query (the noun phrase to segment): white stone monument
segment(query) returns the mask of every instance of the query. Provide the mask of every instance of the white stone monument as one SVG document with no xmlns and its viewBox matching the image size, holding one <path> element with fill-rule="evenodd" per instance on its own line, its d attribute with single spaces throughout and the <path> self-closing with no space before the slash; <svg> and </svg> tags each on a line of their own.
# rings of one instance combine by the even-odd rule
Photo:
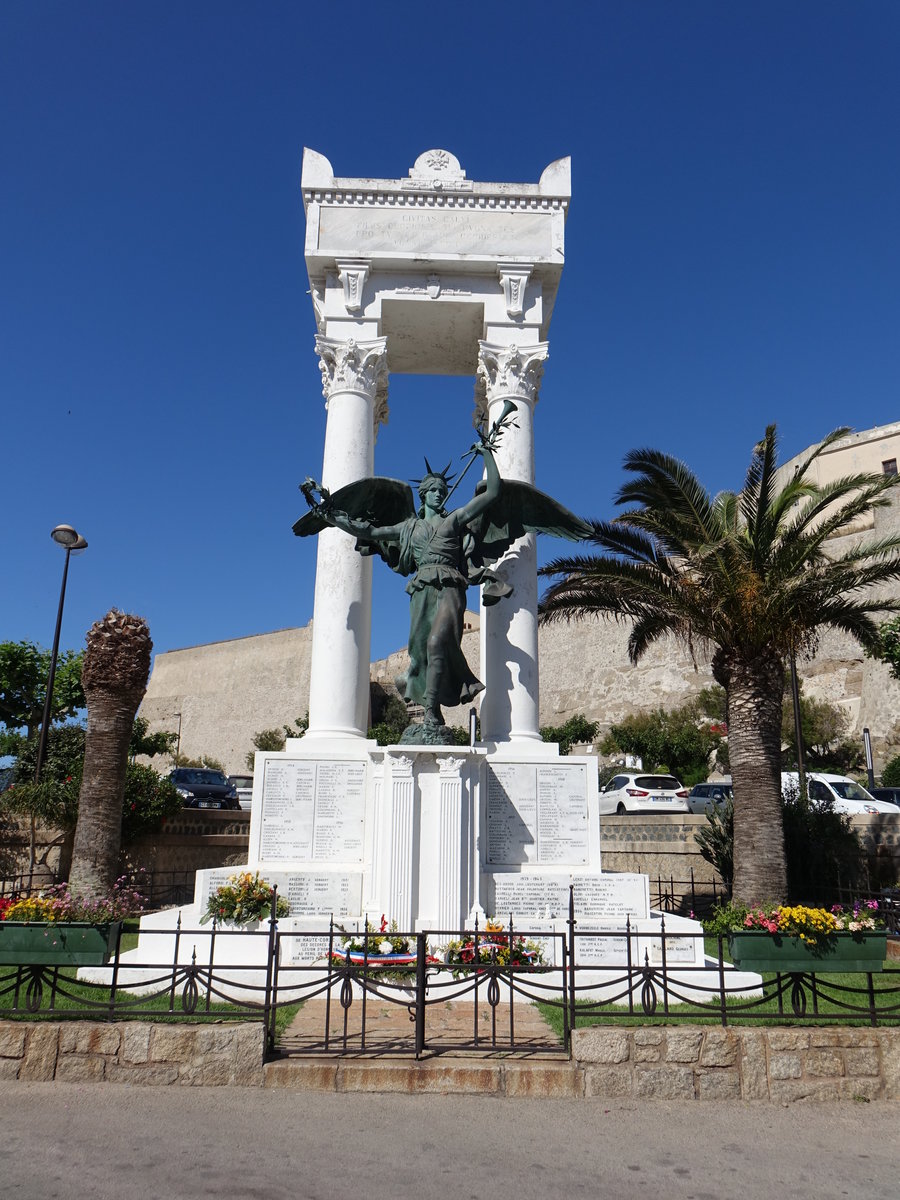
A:
<svg viewBox="0 0 900 1200">
<path fill-rule="evenodd" d="M 496 570 L 514 589 L 511 597 L 481 611 L 482 741 L 472 747 L 402 745 L 382 748 L 366 738 L 370 652 L 372 559 L 356 553 L 352 536 L 331 527 L 318 534 L 308 733 L 287 742 L 284 752 L 256 754 L 248 866 L 275 884 L 291 904 L 291 916 L 279 922 L 281 932 L 323 930 L 331 917 L 351 926 L 385 915 L 403 930 L 457 931 L 488 915 L 547 932 L 564 929 L 570 885 L 574 885 L 579 929 L 599 932 L 584 952 L 599 968 L 623 954 L 602 931 L 641 930 L 640 956 L 657 954 L 659 926 L 650 913 L 646 876 L 601 875 L 596 759 L 592 755 L 564 756 L 540 739 L 535 534 L 520 539 Z M 516 425 L 505 432 L 495 455 L 502 478 L 534 482 L 534 419 L 552 312 L 564 260 L 564 226 L 570 195 L 570 160 L 554 161 L 535 184 L 473 183 L 450 152 L 435 149 L 422 154 L 404 179 L 336 178 L 327 159 L 307 149 L 303 155 L 302 190 L 307 219 L 306 252 L 327 415 L 322 484 L 331 491 L 375 473 L 374 446 L 379 425 L 386 421 L 390 373 L 474 375 L 476 414 L 490 424 L 510 399 L 517 406 Z M 195 929 L 209 894 L 231 871 L 198 871 L 195 903 L 182 913 L 183 926 Z M 232 959 L 252 965 L 265 943 L 223 933 Z M 702 942 L 687 940 L 668 956 L 703 965 Z M 298 938 L 292 961 L 311 961 L 323 950 Z M 666 931 L 699 932 L 697 923 L 670 916 Z M 171 913 L 144 919 L 148 930 L 171 928 Z"/>
</svg>

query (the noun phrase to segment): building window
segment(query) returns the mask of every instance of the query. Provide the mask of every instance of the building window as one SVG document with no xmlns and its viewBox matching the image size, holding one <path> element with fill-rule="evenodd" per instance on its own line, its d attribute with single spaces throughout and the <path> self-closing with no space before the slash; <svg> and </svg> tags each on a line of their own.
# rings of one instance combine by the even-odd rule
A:
<svg viewBox="0 0 900 1200">
<path fill-rule="evenodd" d="M 890 476 L 897 475 L 897 460 L 894 458 L 887 460 L 882 461 L 882 470 L 884 474 Z"/>
</svg>

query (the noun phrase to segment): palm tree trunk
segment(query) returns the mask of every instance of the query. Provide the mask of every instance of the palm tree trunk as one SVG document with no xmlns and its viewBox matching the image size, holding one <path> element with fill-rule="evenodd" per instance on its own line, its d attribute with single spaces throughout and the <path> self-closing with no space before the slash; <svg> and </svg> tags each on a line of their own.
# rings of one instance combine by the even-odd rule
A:
<svg viewBox="0 0 900 1200">
<path fill-rule="evenodd" d="M 781 730 L 784 671 L 780 657 L 765 654 L 752 661 L 739 661 L 735 655 L 726 663 L 720 660 L 714 664 L 715 675 L 727 690 L 729 722 L 728 744 L 734 794 L 734 898 L 747 904 L 780 903 L 788 897 L 781 796 Z"/>
<path fill-rule="evenodd" d="M 88 718 L 84 764 L 70 878 L 70 891 L 81 896 L 99 896 L 108 894 L 117 877 L 121 844 L 122 809 L 129 743 L 135 715 L 143 693 L 112 692 L 105 690 L 86 691 Z"/>
</svg>

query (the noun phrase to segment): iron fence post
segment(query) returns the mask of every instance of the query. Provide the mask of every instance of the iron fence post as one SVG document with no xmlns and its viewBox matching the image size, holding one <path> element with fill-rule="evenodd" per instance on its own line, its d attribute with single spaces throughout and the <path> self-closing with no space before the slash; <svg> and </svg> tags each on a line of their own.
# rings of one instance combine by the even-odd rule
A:
<svg viewBox="0 0 900 1200">
<path fill-rule="evenodd" d="M 418 1060 L 423 1054 L 425 1047 L 425 1006 L 427 942 L 425 931 L 419 931 L 416 938 L 416 997 L 415 1020 L 415 1056 Z"/>
<path fill-rule="evenodd" d="M 569 995 L 570 1017 L 569 1021 L 570 1029 L 573 1033 L 576 1026 L 575 979 L 576 964 L 575 957 L 575 929 L 576 925 L 574 895 L 574 885 L 570 884 L 569 893 L 569 913 L 567 922 L 569 931 L 569 959 L 568 963 L 569 977 Z"/>
</svg>

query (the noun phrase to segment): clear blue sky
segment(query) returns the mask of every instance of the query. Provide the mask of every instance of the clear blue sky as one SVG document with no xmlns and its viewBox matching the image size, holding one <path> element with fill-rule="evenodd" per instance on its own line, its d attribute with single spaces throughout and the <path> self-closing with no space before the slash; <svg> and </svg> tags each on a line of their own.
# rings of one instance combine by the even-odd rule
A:
<svg viewBox="0 0 900 1200">
<path fill-rule="evenodd" d="M 609 517 L 627 450 L 650 444 L 686 459 L 711 489 L 740 486 L 753 442 L 776 420 L 787 457 L 842 423 L 861 429 L 900 418 L 900 6 L 894 0 L 761 2 L 473 3 L 87 3 L 4 0 L 0 8 L 0 379 L 4 498 L 0 638 L 51 643 L 64 553 L 48 538 L 54 524 L 74 524 L 91 545 L 71 566 L 61 645 L 78 648 L 89 625 L 113 605 L 147 617 L 157 651 L 303 624 L 312 616 L 314 545 L 292 537 L 291 524 L 305 509 L 296 484 L 320 472 L 325 418 L 302 251 L 304 220 L 298 181 L 304 144 L 326 155 L 338 175 L 402 177 L 425 148 L 449 148 L 472 179 L 536 181 L 551 160 L 571 154 L 574 178 L 566 255 L 537 420 L 537 483 L 583 515 Z M 422 459 L 461 454 L 471 440 L 472 380 L 392 379 L 391 420 L 378 439 L 376 470 L 403 478 L 420 475 Z M 408 616 L 402 580 L 376 565 L 375 657 L 404 644 Z M 408 432 L 409 417 L 426 402 L 433 417 L 426 434 Z"/>
</svg>

